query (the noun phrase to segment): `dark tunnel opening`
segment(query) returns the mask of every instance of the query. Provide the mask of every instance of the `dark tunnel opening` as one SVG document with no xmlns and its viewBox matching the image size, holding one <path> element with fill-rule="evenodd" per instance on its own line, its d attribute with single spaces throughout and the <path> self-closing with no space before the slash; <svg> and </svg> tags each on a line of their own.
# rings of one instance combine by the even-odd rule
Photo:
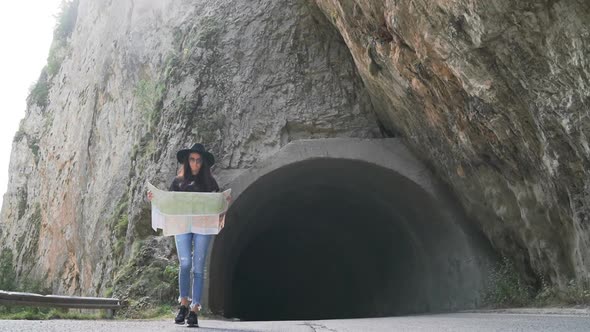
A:
<svg viewBox="0 0 590 332">
<path fill-rule="evenodd" d="M 455 222 L 440 204 L 415 183 L 391 170 L 365 162 L 340 159 L 314 159 L 285 166 L 258 179 L 241 194 L 228 213 L 228 225 L 215 241 L 211 269 L 211 306 L 214 311 L 245 320 L 281 320 L 373 317 L 455 309 L 477 301 L 478 267 L 473 265 L 474 250 L 465 239 L 464 226 Z"/>
</svg>

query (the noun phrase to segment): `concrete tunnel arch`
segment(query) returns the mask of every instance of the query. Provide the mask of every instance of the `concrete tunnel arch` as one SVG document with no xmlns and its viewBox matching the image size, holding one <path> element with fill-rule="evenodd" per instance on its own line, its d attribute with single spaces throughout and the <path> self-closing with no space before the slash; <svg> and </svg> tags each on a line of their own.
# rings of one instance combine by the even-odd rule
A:
<svg viewBox="0 0 590 332">
<path fill-rule="evenodd" d="M 246 320 L 324 319 L 337 318 L 374 317 L 415 313 L 448 311 L 477 306 L 486 280 L 484 269 L 493 255 L 488 242 L 464 216 L 449 194 L 408 150 L 398 138 L 384 139 L 331 139 L 295 141 L 287 145 L 276 154 L 235 178 L 231 185 L 234 202 L 228 212 L 226 227 L 214 240 L 208 270 L 208 305 L 214 313 Z"/>
</svg>

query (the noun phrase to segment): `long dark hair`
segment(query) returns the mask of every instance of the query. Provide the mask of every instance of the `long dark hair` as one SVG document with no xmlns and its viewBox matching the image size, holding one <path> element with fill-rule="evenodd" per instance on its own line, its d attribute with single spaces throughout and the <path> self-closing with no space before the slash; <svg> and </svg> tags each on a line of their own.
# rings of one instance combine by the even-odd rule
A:
<svg viewBox="0 0 590 332">
<path fill-rule="evenodd" d="M 199 171 L 197 175 L 193 175 L 189 163 L 188 156 L 184 161 L 179 173 L 178 176 L 181 181 L 179 186 L 182 188 L 186 187 L 190 182 L 195 181 L 200 189 L 201 188 L 203 192 L 212 192 L 219 191 L 219 187 L 216 181 L 211 172 L 211 169 L 206 160 L 202 157 L 202 163 Z"/>
</svg>

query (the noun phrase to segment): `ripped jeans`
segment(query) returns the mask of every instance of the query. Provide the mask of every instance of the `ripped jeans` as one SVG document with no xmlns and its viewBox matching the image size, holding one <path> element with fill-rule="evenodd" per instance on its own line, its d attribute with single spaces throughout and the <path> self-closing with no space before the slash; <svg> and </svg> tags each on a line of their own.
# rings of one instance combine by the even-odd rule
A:
<svg viewBox="0 0 590 332">
<path fill-rule="evenodd" d="M 200 305 L 202 291 L 204 272 L 204 267 L 208 248 L 211 240 L 214 235 L 207 235 L 189 233 L 176 235 L 175 236 L 176 247 L 180 265 L 179 268 L 179 282 L 180 298 L 189 298 L 190 282 L 189 276 L 192 268 L 192 282 L 193 280 L 191 309 Z"/>
</svg>

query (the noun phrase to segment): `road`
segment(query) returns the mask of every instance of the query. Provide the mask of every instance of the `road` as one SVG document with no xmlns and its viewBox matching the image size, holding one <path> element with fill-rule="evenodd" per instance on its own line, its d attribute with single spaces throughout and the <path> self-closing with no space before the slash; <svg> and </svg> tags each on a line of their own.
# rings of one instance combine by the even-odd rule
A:
<svg viewBox="0 0 590 332">
<path fill-rule="evenodd" d="M 189 329 L 193 331 L 270 331 L 303 332 L 388 331 L 419 331 L 423 332 L 436 331 L 470 332 L 475 331 L 551 331 L 586 332 L 590 331 L 590 316 L 575 314 L 531 314 L 521 313 L 517 314 L 499 313 L 458 313 L 454 314 L 427 315 L 398 317 L 340 320 L 299 321 L 249 322 L 213 320 L 201 319 L 201 329 Z M 102 331 L 115 331 L 119 332 L 128 331 L 156 331 L 160 332 L 171 331 L 186 331 L 188 327 L 172 324 L 172 317 L 168 320 L 109 320 L 87 321 L 63 320 L 35 321 L 16 321 L 0 320 L 0 331 L 83 331 L 87 332 Z"/>
</svg>

